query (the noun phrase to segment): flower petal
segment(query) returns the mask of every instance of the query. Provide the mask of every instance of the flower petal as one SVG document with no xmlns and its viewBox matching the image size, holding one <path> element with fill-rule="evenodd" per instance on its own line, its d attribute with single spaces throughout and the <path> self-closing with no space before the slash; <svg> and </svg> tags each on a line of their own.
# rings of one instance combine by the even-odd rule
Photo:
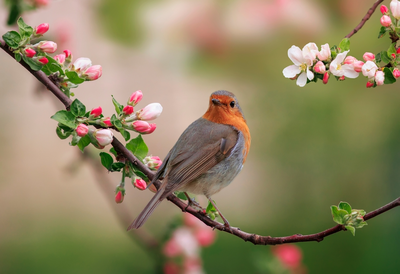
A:
<svg viewBox="0 0 400 274">
<path fill-rule="evenodd" d="M 306 85 L 307 81 L 307 76 L 305 72 L 301 73 L 297 79 L 296 84 L 301 87 L 304 87 Z"/>
<path fill-rule="evenodd" d="M 307 78 L 310 80 L 313 80 L 314 76 L 314 73 L 312 72 L 307 68 L 307 72 L 306 70 L 307 74 Z"/>
<path fill-rule="evenodd" d="M 357 78 L 359 75 L 359 73 L 355 71 L 353 66 L 352 65 L 344 64 L 346 65 L 342 65 L 342 68 L 341 66 L 343 73 L 343 75 L 348 78 Z"/>
<path fill-rule="evenodd" d="M 291 65 L 287 67 L 283 70 L 283 75 L 287 78 L 292 78 L 294 77 L 301 72 L 300 68 L 298 66 L 294 65 Z"/>
<path fill-rule="evenodd" d="M 288 51 L 288 56 L 293 63 L 298 66 L 299 66 L 305 62 L 302 51 L 301 50 L 299 47 L 293 45 Z"/>
<path fill-rule="evenodd" d="M 339 53 L 335 59 L 337 63 L 343 63 L 344 60 L 346 56 L 349 51 L 344 51 L 346 52 Z"/>
</svg>

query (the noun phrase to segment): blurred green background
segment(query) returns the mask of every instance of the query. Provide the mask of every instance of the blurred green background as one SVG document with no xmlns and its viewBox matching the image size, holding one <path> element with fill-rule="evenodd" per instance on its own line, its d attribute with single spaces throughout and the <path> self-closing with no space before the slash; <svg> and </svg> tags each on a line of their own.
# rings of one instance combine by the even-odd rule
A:
<svg viewBox="0 0 400 274">
<path fill-rule="evenodd" d="M 24 21 L 31 25 L 50 23 L 49 38 L 60 44 L 58 53 L 67 48 L 72 50 L 74 58 L 85 56 L 103 67 L 103 76 L 97 81 L 85 83 L 75 91 L 78 98 L 91 108 L 101 105 L 105 113 L 113 114 L 111 94 L 123 103 L 134 90 L 141 89 L 145 95 L 140 108 L 151 102 L 160 102 L 165 110 L 157 121 L 158 129 L 145 138 L 152 154 L 163 158 L 185 128 L 205 112 L 211 92 L 224 88 L 236 94 L 246 115 L 252 136 L 251 152 L 242 172 L 229 187 L 213 197 L 232 225 L 252 233 L 275 236 L 315 233 L 333 226 L 329 206 L 348 201 L 353 207 L 371 211 L 397 198 L 400 193 L 400 96 L 397 84 L 367 90 L 365 77 L 338 82 L 332 77 L 326 86 L 319 82 L 300 88 L 282 75 L 283 68 L 291 64 L 286 51 L 294 44 L 301 48 L 307 43 L 337 45 L 360 21 L 374 1 L 249 0 L 225 1 L 186 1 L 103 0 L 99 1 L 51 1 L 48 6 L 24 15 Z M 61 107 L 53 98 L 42 93 L 34 78 L 5 54 L 0 53 L 0 82 L 1 91 L 0 114 L 0 273 L 153 273 L 154 261 L 124 230 L 151 197 L 151 193 L 140 192 L 128 186 L 124 205 L 128 210 L 126 222 L 121 224 L 115 215 L 121 214 L 122 206 L 113 204 L 113 189 L 119 182 L 119 175 L 100 173 L 110 181 L 108 190 L 101 191 L 102 184 L 89 165 L 80 161 L 78 149 L 69 147 L 67 141 L 60 141 L 55 134 L 55 122 L 48 118 Z M 320 242 L 299 243 L 308 273 L 399 273 L 400 212 L 397 208 L 373 219 L 353 237 L 348 231 L 335 234 Z M 202 252 L 205 273 L 256 273 L 255 259 L 268 255 L 270 247 L 252 245 L 225 233 L 218 233 L 217 242 Z M 389 38 L 378 39 L 380 14 L 378 10 L 360 32 L 352 37 L 350 54 L 361 60 L 365 51 L 376 53 L 389 47 Z M 172 217 L 182 213 L 175 207 L 164 201 L 142 229 L 157 236 L 162 235 Z M 0 10 L 1 34 L 9 30 L 5 25 L 7 10 L 4 5 Z"/>
</svg>

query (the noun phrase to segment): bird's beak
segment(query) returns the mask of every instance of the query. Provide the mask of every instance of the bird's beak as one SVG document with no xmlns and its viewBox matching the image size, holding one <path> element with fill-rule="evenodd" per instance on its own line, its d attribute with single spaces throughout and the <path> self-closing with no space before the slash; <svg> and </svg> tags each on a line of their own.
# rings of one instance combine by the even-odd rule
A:
<svg viewBox="0 0 400 274">
<path fill-rule="evenodd" d="M 219 100 L 215 98 L 214 98 L 211 100 L 214 105 L 221 105 L 221 104 L 220 100 Z"/>
</svg>

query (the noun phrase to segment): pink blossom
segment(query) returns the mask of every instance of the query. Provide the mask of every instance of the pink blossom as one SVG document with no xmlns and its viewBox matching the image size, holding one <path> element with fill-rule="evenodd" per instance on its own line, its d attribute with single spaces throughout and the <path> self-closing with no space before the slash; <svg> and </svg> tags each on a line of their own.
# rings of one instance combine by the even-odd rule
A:
<svg viewBox="0 0 400 274">
<path fill-rule="evenodd" d="M 302 253 L 300 249 L 300 248 L 295 245 L 291 244 L 284 244 L 286 245 L 282 245 L 274 247 L 273 246 L 272 252 L 280 261 L 282 264 L 288 268 L 296 268 L 300 266 L 302 258 Z"/>
<path fill-rule="evenodd" d="M 317 53 L 317 58 L 318 56 L 319 60 L 323 61 L 327 60 L 331 58 L 331 51 L 329 45 L 330 44 L 325 44 L 321 46 L 321 51 Z"/>
<path fill-rule="evenodd" d="M 156 125 L 157 124 L 153 123 L 148 124 L 150 125 L 150 129 L 142 133 L 147 134 L 149 134 L 153 132 L 154 132 L 155 128 L 156 130 Z"/>
<path fill-rule="evenodd" d="M 128 105 L 124 107 L 123 110 L 123 111 L 125 115 L 129 115 L 133 113 L 134 109 L 133 106 L 129 105 Z"/>
<path fill-rule="evenodd" d="M 157 156 L 148 156 L 144 158 L 144 164 L 148 166 L 151 169 L 157 169 L 161 166 L 162 162 L 160 158 Z"/>
<path fill-rule="evenodd" d="M 140 190 L 145 190 L 147 187 L 147 183 L 142 179 L 137 177 L 137 178 L 134 179 L 134 186 Z"/>
<path fill-rule="evenodd" d="M 399 47 L 396 51 L 397 54 L 400 54 L 400 49 Z"/>
<path fill-rule="evenodd" d="M 383 15 L 380 20 L 381 25 L 385 27 L 387 27 L 391 26 L 392 22 L 390 17 L 387 15 Z"/>
<path fill-rule="evenodd" d="M 107 126 L 109 127 L 113 126 L 110 120 L 110 117 L 106 117 L 105 119 L 104 117 L 103 123 Z"/>
<path fill-rule="evenodd" d="M 373 78 L 375 76 L 375 72 L 376 72 L 378 68 L 376 64 L 375 63 L 371 61 L 367 61 L 362 67 L 362 71 L 363 75 L 369 78 Z"/>
<path fill-rule="evenodd" d="M 42 35 L 46 33 L 49 29 L 49 24 L 45 23 L 44 23 L 40 24 L 40 25 L 36 27 L 35 32 L 36 35 Z"/>
<path fill-rule="evenodd" d="M 384 72 L 379 70 L 377 72 L 376 70 L 375 77 L 375 81 L 378 87 L 379 86 L 380 86 L 384 84 L 384 78 L 385 80 L 384 73 Z"/>
<path fill-rule="evenodd" d="M 37 60 L 44 65 L 46 65 L 48 63 L 48 59 L 45 57 L 39 57 Z"/>
<path fill-rule="evenodd" d="M 102 67 L 99 65 L 95 65 L 90 67 L 86 70 L 85 69 L 83 76 L 86 76 L 86 79 L 89 80 L 97 80 L 100 76 L 101 78 L 102 72 Z"/>
<path fill-rule="evenodd" d="M 357 78 L 359 74 L 355 71 L 354 70 L 353 65 L 347 64 L 342 64 L 344 61 L 346 56 L 349 51 L 347 51 L 337 54 L 336 58 L 331 62 L 329 71 L 334 75 L 340 77 L 344 76 L 350 78 Z"/>
<path fill-rule="evenodd" d="M 175 257 L 179 255 L 182 251 L 182 249 L 178 244 L 174 238 L 171 238 L 170 240 L 165 243 L 163 250 L 163 254 L 167 257 Z"/>
<path fill-rule="evenodd" d="M 400 2 L 397 0 L 392 0 L 390 4 L 390 9 L 392 13 L 393 17 L 395 17 L 398 21 L 400 18 Z"/>
<path fill-rule="evenodd" d="M 325 65 L 322 61 L 318 61 L 314 66 L 314 70 L 315 72 L 320 74 L 324 74 L 326 70 Z"/>
<path fill-rule="evenodd" d="M 43 52 L 50 53 L 54 53 L 57 49 L 57 44 L 55 42 L 51 41 L 41 41 L 43 42 L 39 42 L 38 49 Z"/>
<path fill-rule="evenodd" d="M 330 76 L 329 72 L 326 72 L 323 77 L 323 83 L 326 84 L 327 84 Z"/>
<path fill-rule="evenodd" d="M 63 53 L 64 54 L 59 54 L 55 56 L 54 55 L 54 59 L 60 64 L 63 64 L 65 61 L 65 54 Z"/>
<path fill-rule="evenodd" d="M 360 61 L 355 61 L 353 64 L 354 70 L 359 73 L 360 72 L 362 71 L 362 68 L 364 64 L 364 62 Z"/>
<path fill-rule="evenodd" d="M 391 54 L 392 59 L 395 59 L 396 58 L 396 54 L 394 53 Z"/>
<path fill-rule="evenodd" d="M 91 110 L 90 115 L 96 118 L 97 117 L 101 115 L 102 113 L 102 109 L 100 106 Z"/>
<path fill-rule="evenodd" d="M 374 61 L 375 59 L 375 55 L 373 53 L 367 52 L 365 54 L 364 52 L 363 59 L 366 61 Z"/>
<path fill-rule="evenodd" d="M 83 72 L 87 70 L 88 68 L 92 66 L 92 63 L 90 59 L 89 58 L 81 57 L 77 59 L 76 59 L 74 63 L 73 64 L 73 70 L 77 71 L 78 72 Z"/>
<path fill-rule="evenodd" d="M 67 59 L 69 59 L 70 62 L 72 58 L 72 52 L 69 50 L 65 50 L 63 51 Z"/>
<path fill-rule="evenodd" d="M 209 227 L 205 227 L 201 229 L 200 229 L 195 232 L 195 236 L 200 246 L 206 247 L 209 246 L 214 243 L 216 235 L 216 231 L 213 230 L 208 228 Z"/>
<path fill-rule="evenodd" d="M 31 58 L 36 54 L 35 50 L 34 50 L 31 48 L 26 48 L 25 51 L 26 56 L 30 58 Z"/>
<path fill-rule="evenodd" d="M 357 60 L 355 57 L 351 56 L 347 56 L 344 61 L 343 63 L 345 64 L 349 64 L 350 65 L 354 64 L 355 60 L 356 62 Z"/>
<path fill-rule="evenodd" d="M 107 129 L 99 129 L 101 130 L 97 130 L 94 132 L 94 136 L 97 141 L 101 146 L 105 146 L 109 144 L 113 141 L 113 133 L 111 130 Z"/>
<path fill-rule="evenodd" d="M 387 14 L 389 10 L 388 10 L 387 6 L 383 5 L 381 5 L 380 10 L 383 15 Z"/>
<path fill-rule="evenodd" d="M 87 125 L 82 123 L 78 125 L 76 129 L 76 132 L 78 136 L 82 137 L 86 136 L 87 132 L 88 134 L 89 129 Z"/>
<path fill-rule="evenodd" d="M 396 79 L 400 77 L 400 70 L 396 68 L 393 70 L 393 75 Z"/>
<path fill-rule="evenodd" d="M 138 90 L 136 91 L 131 95 L 129 100 L 127 104 L 130 105 L 134 106 L 138 104 L 142 99 L 143 95 L 141 90 Z"/>
<path fill-rule="evenodd" d="M 122 191 L 118 191 L 116 194 L 115 198 L 115 202 L 118 203 L 122 203 L 124 199 L 124 195 L 123 195 Z"/>
<path fill-rule="evenodd" d="M 140 133 L 148 131 L 150 128 L 150 127 L 149 123 L 145 121 L 141 121 L 137 120 L 132 123 L 132 126 L 134 130 Z"/>
<path fill-rule="evenodd" d="M 374 82 L 373 81 L 369 81 L 366 83 L 366 87 L 369 88 L 373 87 L 374 86 Z"/>
<path fill-rule="evenodd" d="M 144 108 L 138 111 L 137 115 L 138 119 L 146 121 L 151 120 L 153 120 L 160 116 L 160 113 L 161 115 L 163 109 L 160 103 L 151 103 Z"/>
</svg>

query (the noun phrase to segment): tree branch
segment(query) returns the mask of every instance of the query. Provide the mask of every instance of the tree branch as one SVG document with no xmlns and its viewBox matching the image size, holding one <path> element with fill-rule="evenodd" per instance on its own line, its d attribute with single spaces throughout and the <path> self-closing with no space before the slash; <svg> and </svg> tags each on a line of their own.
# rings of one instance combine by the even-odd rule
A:
<svg viewBox="0 0 400 274">
<path fill-rule="evenodd" d="M 246 241 L 251 242 L 256 245 L 272 245 L 297 242 L 317 241 L 318 242 L 322 241 L 325 237 L 346 229 L 342 225 L 338 225 L 318 233 L 307 235 L 296 234 L 291 236 L 279 237 L 263 236 L 242 231 L 238 228 L 232 227 L 230 231 L 225 230 L 225 226 L 218 222 L 212 220 L 203 213 L 199 212 L 192 208 L 187 206 L 187 204 L 183 202 L 173 194 L 172 194 L 167 197 L 167 199 L 179 207 L 183 212 L 187 212 L 198 218 L 200 220 L 207 225 L 213 228 L 230 233 Z M 42 83 L 63 103 L 67 110 L 68 110 L 72 102 L 42 71 L 33 71 L 22 59 L 19 63 L 23 66 Z M 151 180 L 154 178 L 154 173 L 128 150 L 115 136 L 112 143 L 111 143 L 115 150 L 121 154 L 147 176 Z M 365 215 L 365 220 L 373 218 L 391 209 L 400 205 L 400 197 L 392 202 L 384 206 Z M 2 39 L 0 37 L 0 47 L 5 51 L 14 59 L 14 55 Z M 376 7 L 381 1 L 377 1 L 367 15 L 372 11 L 373 12 Z M 154 183 L 158 189 L 161 183 L 158 181 Z M 358 31 L 362 26 L 353 30 L 354 33 Z M 362 22 L 367 20 L 370 16 L 364 20 L 365 16 Z"/>
<path fill-rule="evenodd" d="M 349 38 L 351 37 L 361 29 L 368 19 L 370 19 L 370 18 L 375 11 L 378 5 L 383 2 L 383 0 L 379 0 L 375 2 L 372 7 L 368 10 L 367 14 L 363 17 L 361 21 L 350 33 L 345 36 L 345 38 Z"/>
</svg>

